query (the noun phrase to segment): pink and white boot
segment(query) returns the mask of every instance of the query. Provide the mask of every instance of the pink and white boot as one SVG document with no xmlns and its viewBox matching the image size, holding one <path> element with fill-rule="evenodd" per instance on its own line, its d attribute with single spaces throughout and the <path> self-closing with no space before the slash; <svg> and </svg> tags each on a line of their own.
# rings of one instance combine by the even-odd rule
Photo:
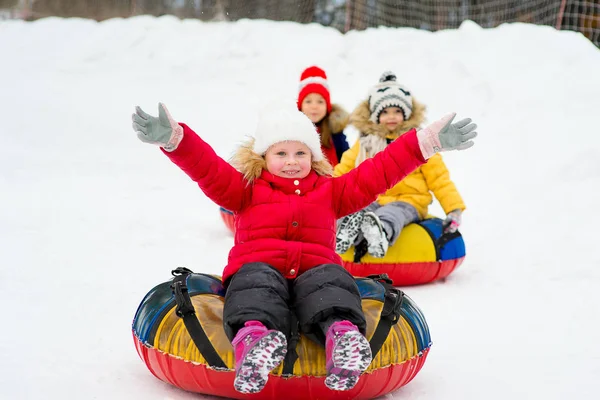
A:
<svg viewBox="0 0 600 400">
<path fill-rule="evenodd" d="M 354 324 L 348 321 L 337 321 L 328 330 L 326 337 L 326 360 L 327 376 L 325 380 L 326 386 L 333 390 L 343 391 L 352 389 L 358 381 L 360 376 L 368 367 L 371 363 L 372 359 L 372 355 L 369 343 Z"/>
<path fill-rule="evenodd" d="M 269 373 L 281 364 L 286 354 L 287 350 L 287 340 L 282 332 L 275 330 L 269 330 L 259 321 L 252 320 L 245 323 L 245 327 L 239 330 L 232 342 L 234 348 L 236 364 L 236 376 L 234 382 L 234 387 L 236 391 L 243 393 L 256 393 L 261 391 L 265 386 L 267 382 Z"/>
</svg>

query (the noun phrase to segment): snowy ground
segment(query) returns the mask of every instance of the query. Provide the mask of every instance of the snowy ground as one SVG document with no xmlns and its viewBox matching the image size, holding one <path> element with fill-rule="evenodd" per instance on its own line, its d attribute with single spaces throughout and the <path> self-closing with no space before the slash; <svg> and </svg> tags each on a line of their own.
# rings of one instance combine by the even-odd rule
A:
<svg viewBox="0 0 600 400">
<path fill-rule="evenodd" d="M 344 35 L 322 26 L 245 20 L 234 23 L 204 23 L 171 18 L 140 17 L 98 23 L 86 20 L 49 18 L 35 22 L 0 21 L 0 140 L 0 302 L 4 305 L 0 334 L 0 399 L 202 399 L 154 379 L 136 353 L 130 331 L 134 312 L 148 289 L 170 277 L 170 270 L 178 266 L 220 274 L 232 242 L 214 204 L 156 149 L 138 141 L 129 125 L 135 104 L 155 113 L 157 101 L 165 102 L 177 120 L 186 121 L 226 158 L 244 134 L 251 134 L 261 105 L 276 98 L 295 97 L 300 70 L 309 65 L 318 64 L 329 73 L 333 101 L 351 110 L 385 69 L 391 69 L 429 109 L 430 121 L 451 110 L 478 122 L 480 135 L 474 149 L 444 157 L 468 206 L 462 230 L 468 248 L 465 263 L 444 283 L 405 289 L 426 314 L 434 344 L 423 370 L 410 384 L 385 398 L 425 400 L 454 399 L 596 399 L 600 390 L 600 334 L 600 255 L 595 249 L 600 220 L 594 210 L 600 200 L 600 127 L 600 51 L 580 34 L 520 24 L 485 30 L 466 22 L 459 30 L 434 33 L 409 29 L 382 28 Z"/>
</svg>

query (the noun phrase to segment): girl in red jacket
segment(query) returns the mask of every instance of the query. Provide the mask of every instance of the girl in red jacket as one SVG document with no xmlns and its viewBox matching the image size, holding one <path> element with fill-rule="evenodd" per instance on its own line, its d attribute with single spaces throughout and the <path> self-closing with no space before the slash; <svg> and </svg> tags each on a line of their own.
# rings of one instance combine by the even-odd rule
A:
<svg viewBox="0 0 600 400">
<path fill-rule="evenodd" d="M 452 114 L 419 131 L 413 130 L 403 135 L 375 156 L 341 177 L 331 178 L 332 169 L 321 151 L 321 142 L 313 124 L 305 115 L 292 108 L 273 110 L 261 117 L 253 139 L 240 148 L 230 164 L 225 161 L 190 128 L 173 120 L 164 105 L 159 104 L 159 118 L 150 116 L 138 107 L 133 115 L 133 127 L 142 141 L 159 145 L 167 156 L 196 182 L 206 195 L 219 205 L 236 213 L 235 243 L 229 254 L 228 263 L 223 272 L 223 282 L 227 289 L 223 312 L 224 329 L 234 347 L 236 363 L 235 389 L 243 393 L 256 393 L 264 388 L 271 370 L 277 367 L 285 357 L 290 332 L 299 331 L 325 346 L 327 376 L 324 383 L 332 390 L 352 389 L 372 360 L 369 343 L 365 337 L 366 321 L 362 311 L 360 294 L 353 278 L 341 265 L 341 259 L 335 251 L 335 220 L 365 207 L 438 151 L 468 147 L 476 133 L 474 124 L 451 124 Z"/>
<path fill-rule="evenodd" d="M 305 69 L 301 75 L 297 102 L 299 110 L 303 112 L 315 125 L 320 136 L 321 142 L 321 150 L 331 165 L 335 167 L 341 159 L 342 155 L 349 147 L 346 137 L 343 131 L 348 123 L 348 114 L 341 106 L 331 103 L 329 87 L 326 73 L 320 68 L 316 66 L 312 66 Z"/>
</svg>

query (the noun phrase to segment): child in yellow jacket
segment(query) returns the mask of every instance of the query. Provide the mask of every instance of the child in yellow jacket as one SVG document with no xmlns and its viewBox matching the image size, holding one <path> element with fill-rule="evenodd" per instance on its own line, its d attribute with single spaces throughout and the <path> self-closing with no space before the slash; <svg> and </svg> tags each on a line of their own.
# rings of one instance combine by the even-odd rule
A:
<svg viewBox="0 0 600 400">
<path fill-rule="evenodd" d="M 341 254 L 346 252 L 353 243 L 360 258 L 367 252 L 374 257 L 383 258 L 390 244 L 395 242 L 404 226 L 427 217 L 428 207 L 432 202 L 432 191 L 447 215 L 444 225 L 444 232 L 455 232 L 460 224 L 462 212 L 466 207 L 451 178 L 441 155 L 437 154 L 417 169 L 363 210 L 338 220 L 336 240 L 336 251 Z M 425 107 L 414 99 L 408 89 L 396 82 L 396 76 L 390 71 L 383 73 L 378 84 L 369 90 L 369 99 L 364 101 L 355 109 L 350 118 L 350 124 L 360 131 L 359 139 L 343 156 L 340 163 L 334 168 L 334 176 L 343 175 L 386 148 L 388 144 L 412 128 L 419 128 L 424 121 Z"/>
</svg>

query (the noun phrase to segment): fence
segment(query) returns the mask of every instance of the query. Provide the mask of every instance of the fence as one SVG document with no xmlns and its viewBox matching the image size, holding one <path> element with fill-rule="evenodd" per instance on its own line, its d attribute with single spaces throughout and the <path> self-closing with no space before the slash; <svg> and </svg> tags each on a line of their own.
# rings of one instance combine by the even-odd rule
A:
<svg viewBox="0 0 600 400">
<path fill-rule="evenodd" d="M 581 32 L 600 48 L 600 0 L 378 0 L 86 0 L 0 0 L 0 9 L 16 18 L 33 19 L 49 16 L 82 17 L 100 20 L 115 17 L 125 17 L 142 14 L 160 15 L 171 14 L 184 18 L 198 18 L 204 20 L 236 20 L 244 18 L 296 21 L 302 23 L 316 22 L 345 32 L 352 29 L 359 30 L 374 26 L 412 27 L 434 31 L 442 29 L 457 28 L 465 19 L 473 20 L 483 27 L 493 27 L 506 22 L 522 22 L 552 26 L 556 28 Z"/>
</svg>

